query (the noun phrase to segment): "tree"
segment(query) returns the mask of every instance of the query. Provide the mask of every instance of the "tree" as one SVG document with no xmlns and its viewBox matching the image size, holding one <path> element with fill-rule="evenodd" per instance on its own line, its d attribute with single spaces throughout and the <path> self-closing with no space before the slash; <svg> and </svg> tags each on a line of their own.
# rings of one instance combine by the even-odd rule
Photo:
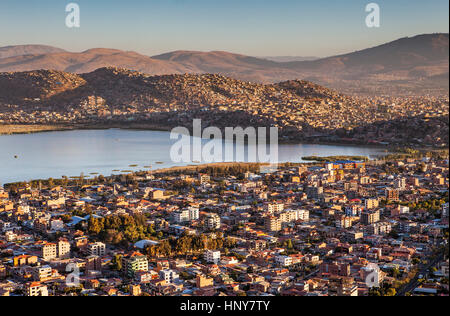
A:
<svg viewBox="0 0 450 316">
<path fill-rule="evenodd" d="M 122 255 L 115 255 L 112 261 L 113 269 L 117 271 L 121 271 L 122 269 Z"/>
<path fill-rule="evenodd" d="M 91 216 L 88 223 L 88 230 L 89 234 L 95 235 L 99 235 L 102 230 L 103 230 L 104 226 L 102 220 L 95 218 L 92 216 Z"/>
<path fill-rule="evenodd" d="M 396 296 L 397 293 L 395 289 L 393 288 L 389 288 L 386 292 L 386 296 Z"/>
</svg>

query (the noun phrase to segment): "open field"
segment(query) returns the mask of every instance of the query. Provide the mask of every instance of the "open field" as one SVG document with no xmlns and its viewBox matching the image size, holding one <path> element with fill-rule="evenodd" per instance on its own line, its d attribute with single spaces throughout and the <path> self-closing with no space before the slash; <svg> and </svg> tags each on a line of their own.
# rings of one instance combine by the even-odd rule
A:
<svg viewBox="0 0 450 316">
<path fill-rule="evenodd" d="M 50 125 L 0 125 L 0 135 L 23 134 L 42 132 L 53 131 L 69 130 L 72 128 L 70 127 L 64 126 Z"/>
</svg>

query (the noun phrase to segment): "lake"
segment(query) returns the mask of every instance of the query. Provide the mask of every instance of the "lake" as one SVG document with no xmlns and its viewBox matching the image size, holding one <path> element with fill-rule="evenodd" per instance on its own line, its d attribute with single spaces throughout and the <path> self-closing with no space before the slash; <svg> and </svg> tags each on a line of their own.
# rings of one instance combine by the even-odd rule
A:
<svg viewBox="0 0 450 316">
<path fill-rule="evenodd" d="M 64 176 L 79 176 L 82 172 L 86 177 L 95 172 L 106 176 L 130 170 L 134 171 L 145 170 L 145 166 L 151 166 L 156 169 L 187 165 L 187 163 L 173 163 L 170 157 L 170 149 L 176 140 L 170 140 L 170 133 L 158 131 L 143 131 L 110 129 L 108 130 L 87 130 L 63 131 L 17 135 L 8 135 L 0 136 L 0 184 L 37 179 L 60 178 Z M 385 154 L 384 150 L 379 148 L 352 146 L 339 146 L 304 144 L 279 144 L 279 162 L 302 162 L 302 157 L 309 156 L 319 156 L 352 155 L 373 157 Z"/>
</svg>

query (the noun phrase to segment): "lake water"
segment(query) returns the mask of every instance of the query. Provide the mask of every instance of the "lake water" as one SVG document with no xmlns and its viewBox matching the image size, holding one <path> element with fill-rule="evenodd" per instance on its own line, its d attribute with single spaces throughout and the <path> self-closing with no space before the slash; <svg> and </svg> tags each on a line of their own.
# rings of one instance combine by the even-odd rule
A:
<svg viewBox="0 0 450 316">
<path fill-rule="evenodd" d="M 80 176 L 81 172 L 86 176 L 96 173 L 108 176 L 112 174 L 120 174 L 120 171 L 132 170 L 134 171 L 147 170 L 143 167 L 151 165 L 156 169 L 178 166 L 188 165 L 188 163 L 173 163 L 170 157 L 170 147 L 176 142 L 170 139 L 170 132 L 109 129 L 111 130 L 96 130 L 62 131 L 32 134 L 0 136 L 0 184 L 37 179 L 60 178 L 64 176 Z M 374 157 L 385 154 L 384 150 L 370 147 L 314 145 L 305 144 L 291 145 L 279 144 L 279 162 L 302 162 L 301 158 L 307 156 L 353 155 Z M 138 165 L 131 168 L 130 165 Z"/>
</svg>

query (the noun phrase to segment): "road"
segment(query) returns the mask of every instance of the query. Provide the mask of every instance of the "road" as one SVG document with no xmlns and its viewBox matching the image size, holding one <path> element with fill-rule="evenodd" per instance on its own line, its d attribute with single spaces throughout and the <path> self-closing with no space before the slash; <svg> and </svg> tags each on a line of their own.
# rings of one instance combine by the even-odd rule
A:
<svg viewBox="0 0 450 316">
<path fill-rule="evenodd" d="M 412 280 L 400 290 L 399 291 L 396 296 L 405 296 L 407 292 L 411 292 L 415 289 L 420 285 L 419 281 L 419 277 L 420 275 L 424 276 L 428 274 L 429 269 L 433 267 L 437 264 L 444 259 L 444 254 L 441 254 L 425 266 L 423 266 Z"/>
</svg>

